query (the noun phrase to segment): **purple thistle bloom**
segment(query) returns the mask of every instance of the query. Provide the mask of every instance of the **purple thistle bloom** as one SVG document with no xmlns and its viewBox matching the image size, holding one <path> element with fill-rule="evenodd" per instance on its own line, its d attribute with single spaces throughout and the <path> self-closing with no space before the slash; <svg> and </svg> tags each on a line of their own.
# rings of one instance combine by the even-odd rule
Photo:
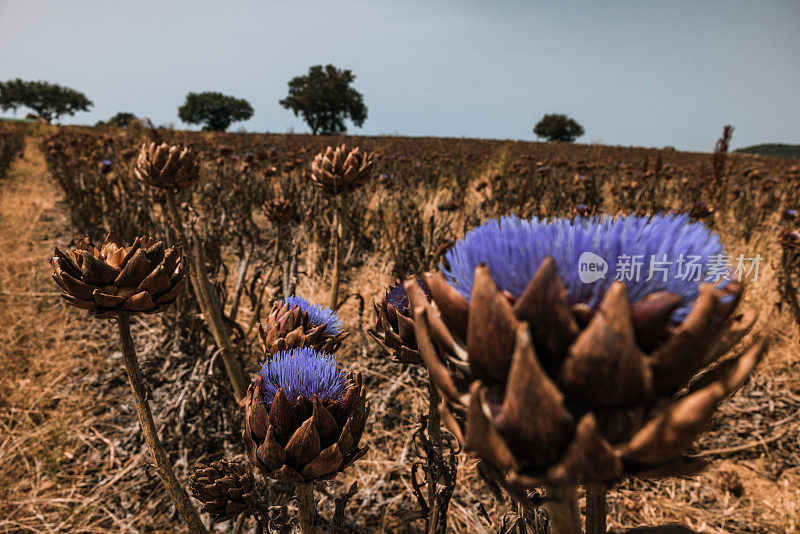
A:
<svg viewBox="0 0 800 534">
<path fill-rule="evenodd" d="M 393 306 L 397 310 L 405 315 L 410 316 L 410 305 L 403 281 L 401 281 L 389 288 L 384 298 L 384 302 Z M 429 294 L 429 290 L 424 281 L 420 277 L 417 282 L 425 293 L 427 295 Z"/>
<path fill-rule="evenodd" d="M 309 322 L 314 326 L 327 325 L 322 335 L 331 336 L 338 336 L 342 331 L 342 323 L 337 313 L 326 306 L 318 306 L 303 297 L 293 295 L 285 299 L 284 303 L 289 304 L 290 308 L 297 306 L 303 312 L 308 314 Z"/>
<path fill-rule="evenodd" d="M 345 372 L 337 368 L 335 357 L 325 353 L 318 352 L 311 348 L 303 347 L 278 352 L 270 359 L 264 362 L 261 371 L 264 401 L 270 404 L 278 389 L 282 389 L 287 398 L 292 402 L 301 396 L 311 401 L 315 396 L 320 400 L 334 400 L 341 401 L 350 385 L 350 381 Z"/>
<path fill-rule="evenodd" d="M 570 304 L 584 303 L 592 307 L 598 306 L 606 290 L 618 276 L 625 282 L 631 301 L 639 300 L 652 293 L 663 290 L 681 296 L 683 300 L 671 317 L 678 323 L 685 318 L 697 296 L 700 282 L 717 282 L 727 273 L 727 268 L 710 269 L 709 265 L 728 259 L 718 236 L 701 223 L 691 223 L 687 215 L 658 215 L 651 217 L 630 216 L 617 218 L 609 216 L 569 219 L 537 220 L 522 220 L 513 216 L 489 221 L 469 232 L 446 253 L 445 259 L 450 268 L 441 268 L 451 285 L 466 299 L 470 300 L 474 270 L 480 263 L 485 263 L 499 288 L 519 297 L 546 256 L 553 257 L 560 277 L 565 285 Z M 594 253 L 608 264 L 605 276 L 588 282 L 581 281 L 581 254 Z M 640 257 L 641 267 L 637 277 L 631 266 L 631 258 Z M 651 259 L 662 263 L 649 281 Z M 685 277 L 690 259 L 697 270 Z"/>
</svg>

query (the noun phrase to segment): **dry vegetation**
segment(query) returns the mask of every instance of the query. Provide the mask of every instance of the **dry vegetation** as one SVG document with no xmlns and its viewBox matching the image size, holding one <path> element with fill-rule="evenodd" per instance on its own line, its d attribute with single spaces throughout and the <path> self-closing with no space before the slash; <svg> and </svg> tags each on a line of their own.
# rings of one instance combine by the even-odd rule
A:
<svg viewBox="0 0 800 534">
<path fill-rule="evenodd" d="M 757 329 L 771 340 L 770 354 L 750 382 L 720 408 L 710 430 L 697 441 L 692 452 L 712 459 L 710 469 L 695 478 L 624 482 L 609 493 L 610 521 L 613 528 L 680 522 L 700 532 L 798 532 L 799 524 L 800 383 L 796 353 L 800 334 L 789 306 L 780 308 L 781 228 L 793 224 L 783 212 L 798 205 L 798 162 L 737 155 L 715 160 L 708 155 L 630 148 L 492 141 L 389 138 L 340 139 L 322 137 L 161 132 L 169 141 L 189 143 L 203 158 L 202 179 L 183 200 L 206 242 L 208 265 L 245 354 L 248 375 L 255 371 L 258 358 L 250 325 L 259 308 L 294 284 L 283 275 L 296 257 L 296 292 L 319 302 L 328 302 L 332 201 L 308 183 L 304 173 L 316 152 L 343 140 L 379 154 L 374 179 L 349 198 L 350 238 L 345 245 L 341 315 L 350 334 L 339 354 L 343 363 L 364 373 L 372 410 L 365 437 L 370 453 L 325 488 L 320 503 L 323 515 L 331 515 L 334 501 L 356 480 L 359 488 L 347 507 L 345 521 L 358 532 L 414 532 L 423 527 L 408 475 L 416 454 L 412 436 L 426 407 L 427 377 L 423 370 L 394 363 L 364 332 L 373 319 L 371 305 L 394 280 L 432 267 L 447 244 L 485 219 L 501 214 L 548 217 L 594 212 L 687 210 L 720 232 L 731 256 L 762 256 L 759 275 L 746 294 L 746 303 L 761 313 Z M 134 130 L 54 129 L 41 127 L 25 137 L 24 158 L 16 157 L 22 132 L 0 132 L 0 178 L 6 161 L 12 164 L 0 187 L 0 532 L 174 532 L 182 525 L 148 461 L 120 361 L 113 327 L 102 321 L 91 321 L 61 303 L 47 261 L 54 245 L 69 246 L 78 230 L 100 240 L 113 227 L 127 240 L 140 233 L 169 237 L 155 194 L 131 178 L 131 162 L 147 133 Z M 195 462 L 241 457 L 241 417 L 210 336 L 190 302 L 184 302 L 170 314 L 134 320 L 143 370 L 152 390 L 152 407 L 179 477 L 185 481 Z M 458 456 L 458 484 L 450 507 L 449 524 L 453 532 L 499 531 L 512 507 L 496 500 L 479 479 L 474 460 Z M 291 202 L 296 216 L 285 229 L 274 227 L 264 215 L 261 204 L 282 196 Z M 289 500 L 292 490 L 273 483 L 268 495 L 275 506 Z M 239 266 L 245 266 L 240 305 L 234 313 Z"/>
</svg>

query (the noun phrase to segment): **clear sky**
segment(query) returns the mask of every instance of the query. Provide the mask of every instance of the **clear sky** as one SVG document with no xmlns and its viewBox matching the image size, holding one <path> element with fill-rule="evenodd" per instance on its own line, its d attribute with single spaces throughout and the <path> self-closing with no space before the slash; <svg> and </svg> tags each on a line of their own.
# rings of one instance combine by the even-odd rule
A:
<svg viewBox="0 0 800 534">
<path fill-rule="evenodd" d="M 735 125 L 733 147 L 765 142 L 800 143 L 800 1 L 734 0 L 631 1 L 396 1 L 366 0 L 318 1 L 200 1 L 0 0 L 0 78 L 42 79 L 80 89 L 96 104 L 90 113 L 80 113 L 63 122 L 92 124 L 122 110 L 149 117 L 157 124 L 173 122 L 181 128 L 176 111 L 188 91 L 219 91 L 249 100 L 256 111 L 252 120 L 231 126 L 261 132 L 309 131 L 303 122 L 277 103 L 287 93 L 287 81 L 315 64 L 331 63 L 356 73 L 355 87 L 363 94 L 370 114 L 362 129 L 350 128 L 350 133 L 533 139 L 532 126 L 546 112 L 566 113 L 585 126 L 584 142 L 710 150 L 726 122 Z"/>
</svg>

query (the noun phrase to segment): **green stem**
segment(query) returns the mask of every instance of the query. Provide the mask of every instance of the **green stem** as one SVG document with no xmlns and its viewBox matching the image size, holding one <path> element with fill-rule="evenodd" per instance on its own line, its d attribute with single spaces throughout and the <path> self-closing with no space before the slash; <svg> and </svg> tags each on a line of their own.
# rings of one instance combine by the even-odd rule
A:
<svg viewBox="0 0 800 534">
<path fill-rule="evenodd" d="M 296 496 L 298 503 L 298 517 L 300 530 L 301 534 L 311 534 L 317 531 L 314 526 L 316 514 L 316 503 L 314 499 L 314 482 L 307 483 L 295 483 L 295 490 Z"/>
<path fill-rule="evenodd" d="M 147 392 L 138 362 L 130 332 L 130 328 L 128 315 L 123 313 L 118 316 L 118 322 L 122 347 L 123 358 L 131 389 L 135 400 L 136 408 L 143 434 L 160 478 L 180 514 L 188 526 L 192 534 L 198 533 L 203 534 L 207 532 L 187 494 L 175 476 L 157 432 L 147 398 Z"/>
</svg>

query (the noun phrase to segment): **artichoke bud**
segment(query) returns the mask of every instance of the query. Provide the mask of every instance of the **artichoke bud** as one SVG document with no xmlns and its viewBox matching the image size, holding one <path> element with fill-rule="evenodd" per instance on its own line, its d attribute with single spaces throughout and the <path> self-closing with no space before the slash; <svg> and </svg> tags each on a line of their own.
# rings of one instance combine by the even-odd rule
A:
<svg viewBox="0 0 800 534">
<path fill-rule="evenodd" d="M 219 522 L 236 518 L 242 513 L 251 513 L 256 496 L 253 477 L 251 473 L 239 463 L 234 463 L 223 459 L 209 464 L 199 464 L 195 469 L 189 480 L 192 496 L 202 504 L 201 511 L 210 514 L 214 522 Z"/>
<path fill-rule="evenodd" d="M 143 144 L 133 168 L 134 177 L 152 186 L 171 189 L 181 189 L 195 182 L 199 175 L 199 164 L 190 148 L 178 145 L 169 145 L 165 143 L 158 144 L 153 142 Z"/>
<path fill-rule="evenodd" d="M 175 300 L 183 288 L 189 265 L 178 245 L 165 250 L 163 242 L 140 236 L 128 247 L 121 244 L 112 232 L 101 247 L 97 248 L 88 238 L 83 238 L 76 249 L 71 254 L 56 247 L 51 262 L 54 280 L 62 290 L 62 297 L 70 304 L 89 311 L 100 319 L 127 313 L 156 313 Z"/>
<path fill-rule="evenodd" d="M 344 144 L 335 148 L 328 146 L 325 152 L 321 152 L 316 155 L 311 164 L 311 170 L 309 176 L 313 184 L 333 193 L 345 192 L 356 188 L 364 184 L 371 175 L 371 170 L 376 158 L 375 154 L 362 152 L 358 147 L 348 151 Z"/>
</svg>

